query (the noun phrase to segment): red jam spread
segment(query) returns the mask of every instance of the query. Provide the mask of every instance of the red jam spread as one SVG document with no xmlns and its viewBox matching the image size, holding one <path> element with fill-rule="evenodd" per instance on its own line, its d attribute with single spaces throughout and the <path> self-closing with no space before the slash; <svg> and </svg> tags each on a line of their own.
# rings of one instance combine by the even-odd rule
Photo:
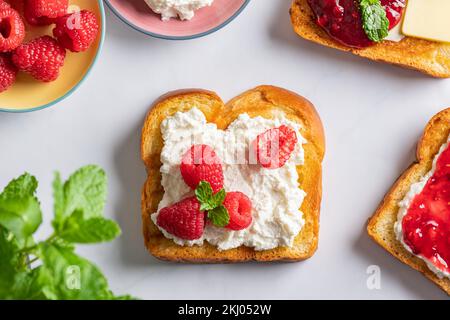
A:
<svg viewBox="0 0 450 320">
<path fill-rule="evenodd" d="M 405 0 L 381 0 L 381 4 L 385 9 L 387 17 L 390 23 L 389 28 L 390 31 L 392 29 L 399 24 L 402 18 L 403 12 L 406 5 L 405 4 Z"/>
<path fill-rule="evenodd" d="M 307 0 L 310 6 L 316 16 L 318 25 L 325 29 L 330 36 L 336 40 L 347 46 L 359 48 L 367 47 L 375 44 L 367 36 L 363 28 L 361 15 L 359 5 L 359 0 Z M 400 22 L 405 5 L 405 0 L 381 0 L 381 3 L 384 7 L 388 18 L 390 22 L 389 28 L 392 29 Z"/>
<path fill-rule="evenodd" d="M 402 222 L 403 234 L 403 239 L 405 243 L 415 254 L 427 259 L 440 270 L 446 272 L 450 272 L 450 147 L 447 147 L 441 154 L 437 160 L 436 169 L 433 175 L 427 182 L 422 192 L 415 196 Z"/>
</svg>

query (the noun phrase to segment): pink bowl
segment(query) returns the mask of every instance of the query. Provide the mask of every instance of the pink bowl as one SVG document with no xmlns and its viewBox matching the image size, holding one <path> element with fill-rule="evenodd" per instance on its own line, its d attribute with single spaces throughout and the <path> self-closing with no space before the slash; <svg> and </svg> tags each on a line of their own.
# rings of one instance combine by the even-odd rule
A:
<svg viewBox="0 0 450 320">
<path fill-rule="evenodd" d="M 105 0 L 110 9 L 124 22 L 135 29 L 148 35 L 164 39 L 181 40 L 191 39 L 207 35 L 220 29 L 236 18 L 251 0 L 215 0 L 211 6 L 197 10 L 193 19 L 188 21 L 182 21 L 178 19 L 170 19 L 170 21 L 162 21 L 160 15 L 154 13 L 143 0 Z"/>
</svg>

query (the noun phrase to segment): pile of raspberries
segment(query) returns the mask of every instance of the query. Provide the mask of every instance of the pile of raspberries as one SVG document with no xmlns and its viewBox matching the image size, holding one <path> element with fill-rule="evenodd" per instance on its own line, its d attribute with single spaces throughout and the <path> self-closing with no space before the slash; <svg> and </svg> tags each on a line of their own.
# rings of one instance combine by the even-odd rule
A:
<svg viewBox="0 0 450 320">
<path fill-rule="evenodd" d="M 0 92 L 6 91 L 15 82 L 18 71 L 26 72 L 36 79 L 45 82 L 51 82 L 58 78 L 60 69 L 63 65 L 66 55 L 66 49 L 75 52 L 82 52 L 87 50 L 95 40 L 99 31 L 99 25 L 95 14 L 87 10 L 82 10 L 75 12 L 68 12 L 68 0 L 0 0 Z M 53 32 L 53 37 L 48 35 L 41 36 L 28 42 L 24 42 L 26 29 L 36 27 L 54 25 Z"/>
</svg>

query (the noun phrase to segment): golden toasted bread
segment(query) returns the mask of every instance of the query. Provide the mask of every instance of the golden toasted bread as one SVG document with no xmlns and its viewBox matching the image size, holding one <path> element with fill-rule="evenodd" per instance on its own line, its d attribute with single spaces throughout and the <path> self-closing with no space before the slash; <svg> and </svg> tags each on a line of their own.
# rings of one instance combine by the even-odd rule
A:
<svg viewBox="0 0 450 320">
<path fill-rule="evenodd" d="M 321 164 L 324 154 L 325 145 L 323 128 L 319 117 L 312 104 L 302 97 L 284 89 L 268 86 L 260 86 L 237 97 L 226 104 L 213 92 L 197 89 L 172 92 L 159 99 L 152 107 L 147 116 L 142 132 L 141 154 L 147 170 L 148 177 L 142 191 L 142 210 L 143 230 L 145 245 L 151 254 L 160 259 L 179 262 L 210 263 L 241 262 L 253 260 L 260 261 L 297 261 L 311 257 L 317 248 L 318 240 L 320 206 L 322 189 L 321 184 Z M 163 142 L 160 130 L 162 120 L 178 111 L 187 111 L 194 106 L 201 110 L 208 121 L 216 123 L 219 129 L 226 129 L 241 113 L 248 113 L 251 117 L 260 116 L 271 118 L 276 114 L 284 113 L 285 117 L 302 125 L 301 134 L 308 142 L 304 145 L 305 155 L 305 164 L 297 167 L 301 187 L 307 194 L 301 208 L 306 224 L 296 238 L 293 247 L 280 247 L 272 250 L 256 251 L 251 248 L 243 246 L 225 251 L 220 251 L 215 247 L 207 243 L 201 246 L 180 246 L 165 237 L 151 220 L 150 215 L 156 211 L 159 203 L 163 196 L 164 191 L 161 185 L 160 163 L 160 154 L 163 146 Z"/>
<path fill-rule="evenodd" d="M 305 39 L 329 47 L 353 53 L 353 54 L 373 60 L 384 62 L 408 68 L 417 70 L 435 77 L 446 78 L 450 77 L 450 44 L 439 43 L 410 37 L 406 37 L 399 42 L 388 41 L 384 41 L 368 48 L 360 49 L 351 48 L 341 44 L 333 39 L 319 26 L 315 23 L 315 16 L 308 3 L 308 0 L 294 0 L 290 10 L 292 24 L 296 33 Z"/>
<path fill-rule="evenodd" d="M 433 160 L 438 153 L 442 145 L 447 142 L 450 132 L 450 107 L 432 118 L 426 127 L 423 135 L 418 144 L 417 151 L 417 162 L 414 163 L 404 172 L 384 198 L 376 212 L 370 220 L 367 228 L 369 235 L 379 244 L 397 258 L 408 265 L 422 273 L 450 295 L 450 279 L 446 278 L 440 279 L 429 269 L 424 261 L 407 251 L 404 247 L 397 239 L 394 230 L 394 224 L 397 220 L 397 216 L 399 208 L 398 203 L 402 200 L 408 192 L 412 184 L 417 182 L 426 174 L 431 170 Z"/>
</svg>

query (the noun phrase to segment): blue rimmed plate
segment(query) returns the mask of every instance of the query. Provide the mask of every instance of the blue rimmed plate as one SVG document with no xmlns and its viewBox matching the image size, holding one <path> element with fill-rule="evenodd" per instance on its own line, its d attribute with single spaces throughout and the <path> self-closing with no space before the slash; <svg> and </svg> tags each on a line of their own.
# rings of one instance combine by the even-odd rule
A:
<svg viewBox="0 0 450 320">
<path fill-rule="evenodd" d="M 67 54 L 64 65 L 61 69 L 59 78 L 55 82 L 45 83 L 35 80 L 30 76 L 19 71 L 15 84 L 8 90 L 0 94 L 0 111 L 7 112 L 27 112 L 39 110 L 52 106 L 67 97 L 74 92 L 88 75 L 98 58 L 105 36 L 105 14 L 102 0 L 71 0 L 70 5 L 89 10 L 96 14 L 100 25 L 100 31 L 95 43 L 86 51 L 81 53 L 74 53 L 67 51 Z M 35 27 L 31 28 L 27 26 L 26 41 L 42 35 L 52 33 L 52 26 L 46 27 Z"/>
</svg>

